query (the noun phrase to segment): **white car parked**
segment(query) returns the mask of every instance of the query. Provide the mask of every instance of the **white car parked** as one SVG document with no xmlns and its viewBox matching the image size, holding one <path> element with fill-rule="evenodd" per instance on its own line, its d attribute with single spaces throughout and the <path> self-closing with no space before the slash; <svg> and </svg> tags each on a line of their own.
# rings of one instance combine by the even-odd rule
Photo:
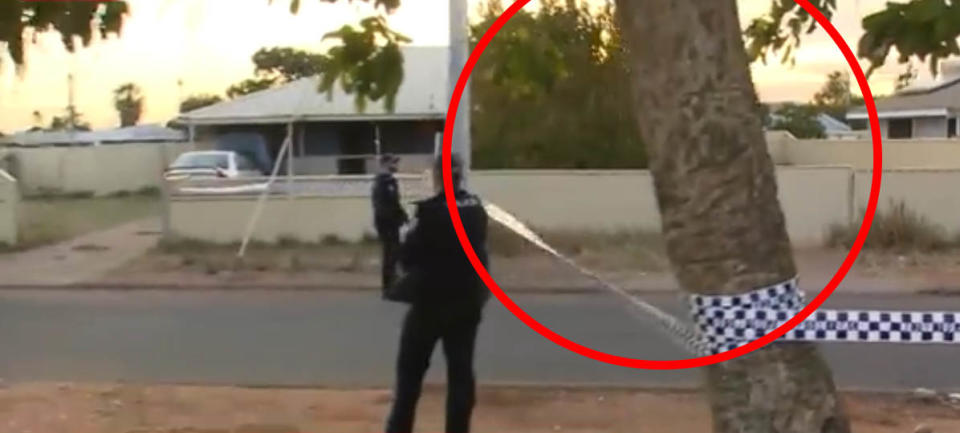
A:
<svg viewBox="0 0 960 433">
<path fill-rule="evenodd" d="M 245 156 L 233 151 L 192 151 L 181 154 L 167 169 L 164 174 L 166 180 L 183 180 L 193 178 L 222 178 L 227 179 L 249 177 L 259 177 L 263 176 L 262 172 Z"/>
</svg>

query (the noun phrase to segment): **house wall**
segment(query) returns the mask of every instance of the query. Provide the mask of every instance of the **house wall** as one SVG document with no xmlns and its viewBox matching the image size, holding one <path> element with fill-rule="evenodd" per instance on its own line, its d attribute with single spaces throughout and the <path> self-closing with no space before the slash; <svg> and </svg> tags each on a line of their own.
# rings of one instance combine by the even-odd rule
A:
<svg viewBox="0 0 960 433">
<path fill-rule="evenodd" d="M 325 175 L 334 175 L 338 174 L 338 160 L 341 158 L 337 156 L 299 156 L 294 158 L 293 170 L 296 175 L 302 176 Z M 399 156 L 398 172 L 403 173 L 412 173 L 417 174 L 422 172 L 431 168 L 433 158 L 432 154 L 403 154 Z M 379 164 L 375 157 L 371 156 L 365 160 L 365 169 L 368 174 L 376 173 L 379 169 Z"/>
<path fill-rule="evenodd" d="M 19 191 L 16 180 L 5 171 L 0 170 L 0 246 L 4 245 L 11 246 L 16 244 L 18 239 L 18 209 L 20 200 Z"/>
<path fill-rule="evenodd" d="M 435 136 L 443 127 L 443 121 L 387 121 L 378 123 L 351 121 L 330 121 L 324 122 L 297 123 L 294 128 L 293 173 L 303 176 L 339 174 L 338 159 L 364 159 L 361 170 L 368 174 L 376 173 L 379 167 L 375 157 L 377 152 L 375 144 L 377 125 L 380 133 L 381 153 L 392 153 L 401 157 L 400 168 L 401 172 L 419 172 L 430 165 L 423 162 L 433 154 Z M 196 148 L 200 150 L 212 150 L 217 148 L 217 139 L 222 134 L 232 132 L 253 132 L 265 136 L 271 157 L 275 159 L 286 136 L 286 125 L 270 125 L 248 126 L 230 126 L 198 128 Z M 281 163 L 280 172 L 286 175 L 286 157 Z"/>
<path fill-rule="evenodd" d="M 928 117 L 924 118 L 916 118 L 912 119 L 912 131 L 913 139 L 945 139 L 948 137 L 947 130 L 947 118 L 943 117 Z M 878 122 L 880 126 L 881 137 L 885 139 L 889 137 L 888 133 L 889 129 L 889 119 L 879 119 Z M 869 137 L 869 130 L 863 132 Z"/>
<path fill-rule="evenodd" d="M 339 160 L 335 157 L 313 156 L 299 156 L 294 158 L 293 170 L 296 175 L 301 175 L 336 174 L 338 170 L 337 161 Z"/>
<path fill-rule="evenodd" d="M 913 119 L 913 138 L 947 138 L 947 119 L 944 117 L 926 117 L 924 118 L 917 118 Z"/>
<path fill-rule="evenodd" d="M 848 165 L 860 170 L 873 169 L 873 143 L 869 140 L 797 140 L 787 134 L 775 134 L 767 133 L 768 149 L 775 163 L 779 165 Z M 884 169 L 927 168 L 943 169 L 960 168 L 960 140 L 950 139 L 897 140 L 883 139 L 883 162 Z"/>
<path fill-rule="evenodd" d="M 143 188 L 160 186 L 162 169 L 182 153 L 191 149 L 188 143 L 134 143 L 128 144 L 82 147 L 60 148 L 12 149 L 11 175 L 18 179 L 23 195 L 34 195 L 46 193 L 92 193 L 96 195 L 104 195 L 121 191 L 135 191 Z"/>
</svg>

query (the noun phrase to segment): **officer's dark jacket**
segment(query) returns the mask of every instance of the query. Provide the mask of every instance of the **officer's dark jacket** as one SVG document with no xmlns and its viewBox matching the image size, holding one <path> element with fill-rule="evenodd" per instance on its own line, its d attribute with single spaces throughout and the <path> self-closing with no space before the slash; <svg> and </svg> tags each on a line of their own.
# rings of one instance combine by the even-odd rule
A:
<svg viewBox="0 0 960 433">
<path fill-rule="evenodd" d="M 468 259 L 457 237 L 446 203 L 444 194 L 440 193 L 431 198 L 418 202 L 414 220 L 402 243 L 400 251 L 400 263 L 406 272 L 420 272 L 422 276 L 420 289 L 415 304 L 426 305 L 451 305 L 481 307 L 489 298 L 489 292 Z M 468 239 L 481 262 L 489 270 L 489 262 L 486 242 L 488 221 L 486 212 L 479 197 L 460 190 L 455 196 L 461 220 Z"/>
<path fill-rule="evenodd" d="M 392 174 L 386 173 L 380 173 L 375 178 L 372 194 L 372 198 L 375 222 L 379 225 L 399 226 L 406 222 L 408 217 L 400 203 L 399 188 L 398 182 Z"/>
</svg>

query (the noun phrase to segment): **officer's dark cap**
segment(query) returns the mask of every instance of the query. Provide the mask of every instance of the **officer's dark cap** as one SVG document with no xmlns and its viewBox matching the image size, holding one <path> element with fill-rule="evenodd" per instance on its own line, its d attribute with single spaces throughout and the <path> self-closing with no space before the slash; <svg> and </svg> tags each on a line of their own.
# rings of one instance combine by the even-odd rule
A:
<svg viewBox="0 0 960 433">
<path fill-rule="evenodd" d="M 455 153 L 451 153 L 451 162 L 450 164 L 451 174 L 456 177 L 462 176 L 463 170 L 463 163 L 462 159 L 459 155 Z M 442 154 L 435 159 L 434 169 L 438 174 L 443 172 L 444 163 Z"/>
</svg>

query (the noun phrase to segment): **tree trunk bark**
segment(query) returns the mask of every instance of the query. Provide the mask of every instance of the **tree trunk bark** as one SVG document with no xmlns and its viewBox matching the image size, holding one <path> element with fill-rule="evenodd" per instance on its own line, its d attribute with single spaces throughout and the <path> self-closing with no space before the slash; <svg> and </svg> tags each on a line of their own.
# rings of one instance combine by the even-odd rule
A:
<svg viewBox="0 0 960 433">
<path fill-rule="evenodd" d="M 703 294 L 739 294 L 793 278 L 796 270 L 778 198 L 772 161 L 767 153 L 756 96 L 741 35 L 736 0 L 617 0 L 623 34 L 630 52 L 629 60 L 637 109 L 637 122 L 648 149 L 669 257 L 684 291 Z M 848 433 L 850 429 L 828 367 L 813 345 L 802 343 L 775 344 L 746 356 L 704 369 L 717 433 Z"/>
</svg>

